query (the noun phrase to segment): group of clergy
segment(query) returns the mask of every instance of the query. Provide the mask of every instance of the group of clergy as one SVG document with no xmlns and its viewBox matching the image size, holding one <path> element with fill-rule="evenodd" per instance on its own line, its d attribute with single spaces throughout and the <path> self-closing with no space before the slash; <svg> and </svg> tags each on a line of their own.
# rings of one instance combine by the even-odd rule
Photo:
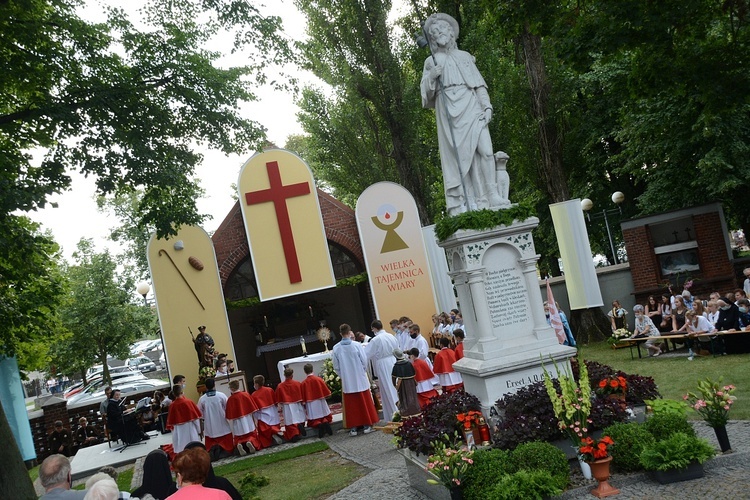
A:
<svg viewBox="0 0 750 500">
<path fill-rule="evenodd" d="M 303 367 L 307 376 L 303 382 L 293 380 L 293 370 L 288 368 L 284 371 L 285 379 L 275 391 L 265 385 L 265 378 L 260 374 L 253 378 L 255 391 L 251 394 L 241 390 L 239 380 L 233 380 L 229 382 L 230 397 L 216 390 L 214 378 L 205 379 L 206 392 L 200 397 L 197 405 L 183 394 L 181 385 L 175 385 L 172 390 L 175 397 L 170 406 L 166 427 L 172 430 L 174 454 L 180 453 L 188 443 L 201 440 L 200 418 L 204 419 L 205 447 L 214 456 L 221 457 L 236 452 L 241 456 L 286 441 L 294 442 L 300 440 L 300 434 L 306 435 L 305 425 L 317 430 L 319 437 L 332 433 L 331 425 L 332 415 L 326 399 L 331 393 L 324 381 L 313 373 L 313 366 L 308 363 Z M 279 409 L 283 415 L 284 428 L 282 432 Z"/>
<path fill-rule="evenodd" d="M 459 359 L 447 338 L 441 345 L 441 350 L 435 355 L 434 366 L 428 355 L 429 349 L 418 325 L 414 324 L 406 317 L 390 322 L 396 336 L 385 331 L 380 320 L 372 321 L 371 327 L 374 337 L 367 337 L 364 342 L 354 342 L 351 328 L 346 324 L 341 325 L 340 332 L 342 339 L 333 349 L 333 365 L 342 380 L 344 427 L 349 429 L 352 436 L 357 435 L 358 428 L 363 427 L 365 433 L 370 432 L 373 424 L 379 420 L 370 390 L 370 374 L 378 387 L 384 418 L 390 421 L 397 410 L 403 418 L 418 414 L 438 393 L 435 388 L 439 383 L 444 393 L 464 389 L 461 375 L 454 370 L 452 365 Z M 400 344 L 399 337 L 409 336 L 404 345 L 409 348 L 406 352 L 409 356 L 408 361 Z"/>
</svg>

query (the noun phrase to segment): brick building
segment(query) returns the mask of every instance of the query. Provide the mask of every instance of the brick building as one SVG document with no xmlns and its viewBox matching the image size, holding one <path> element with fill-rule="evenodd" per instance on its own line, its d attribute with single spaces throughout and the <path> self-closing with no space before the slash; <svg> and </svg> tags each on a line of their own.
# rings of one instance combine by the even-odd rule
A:
<svg viewBox="0 0 750 500">
<path fill-rule="evenodd" d="M 666 284 L 671 283 L 675 293 L 680 293 L 684 281 L 693 279 L 692 293 L 704 299 L 713 291 L 728 292 L 737 287 L 737 279 L 733 265 L 733 260 L 726 222 L 721 205 L 715 203 L 696 207 L 673 211 L 626 221 L 621 224 L 633 282 L 636 303 L 646 304 L 648 296 L 668 292 Z"/>
<path fill-rule="evenodd" d="M 279 360 L 301 355 L 301 347 L 294 340 L 303 335 L 310 335 L 323 325 L 336 334 L 341 323 L 349 323 L 355 331 L 370 332 L 369 324 L 373 318 L 373 308 L 367 282 L 334 288 L 262 302 L 258 301 L 257 288 L 240 206 L 238 201 L 212 236 L 224 295 L 228 305 L 228 314 L 238 366 L 250 374 L 263 374 L 272 382 L 280 381 L 276 365 Z M 360 275 L 366 269 L 353 210 L 319 189 L 318 197 L 336 281 Z M 324 347 L 320 342 L 307 343 L 307 350 L 311 353 L 323 351 Z M 300 242 L 300 251 L 304 251 L 304 242 Z"/>
</svg>

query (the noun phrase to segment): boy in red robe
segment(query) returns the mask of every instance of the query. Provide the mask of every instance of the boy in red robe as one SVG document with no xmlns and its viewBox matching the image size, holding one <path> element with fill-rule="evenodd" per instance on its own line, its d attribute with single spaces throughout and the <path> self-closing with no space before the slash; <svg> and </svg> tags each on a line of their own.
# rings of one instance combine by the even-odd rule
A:
<svg viewBox="0 0 750 500">
<path fill-rule="evenodd" d="M 460 373 L 455 372 L 452 365 L 456 362 L 456 358 L 455 351 L 449 348 L 450 340 L 446 338 L 440 338 L 441 350 L 436 354 L 433 368 L 434 372 L 438 377 L 441 385 L 444 392 L 452 392 L 462 390 L 464 386 Z"/>
<path fill-rule="evenodd" d="M 301 383 L 293 379 L 293 369 L 287 367 L 284 371 L 285 380 L 278 385 L 276 391 L 276 398 L 281 407 L 284 418 L 285 428 L 283 436 L 286 441 L 295 442 L 299 441 L 301 433 L 304 437 L 307 434 L 304 428 L 305 420 L 305 411 L 303 406 L 302 389 Z"/>
<path fill-rule="evenodd" d="M 440 396 L 434 388 L 432 383 L 435 375 L 425 360 L 419 358 L 420 353 L 418 348 L 413 348 L 408 353 L 415 370 L 415 380 L 417 384 L 417 392 L 420 408 L 423 409 L 430 403 L 431 399 Z"/>
<path fill-rule="evenodd" d="M 465 338 L 464 329 L 458 328 L 453 331 L 453 333 L 456 343 L 455 351 L 456 357 L 456 362 L 464 357 L 464 346 L 463 342 Z"/>
<path fill-rule="evenodd" d="M 261 444 L 258 438 L 254 418 L 254 414 L 258 411 L 258 407 L 252 397 L 247 392 L 239 390 L 239 380 L 232 380 L 229 384 L 231 394 L 226 403 L 226 417 L 229 422 L 232 429 L 233 438 L 233 442 L 240 456 L 244 456 L 248 453 L 254 453 L 262 448 Z"/>
<path fill-rule="evenodd" d="M 306 377 L 301 384 L 302 388 L 302 397 L 305 404 L 307 416 L 307 426 L 318 429 L 318 437 L 322 438 L 325 433 L 332 435 L 332 429 L 330 424 L 332 421 L 332 414 L 327 402 L 326 398 L 331 395 L 330 390 L 323 379 L 313 373 L 313 365 L 309 363 L 304 365 Z"/>
<path fill-rule="evenodd" d="M 169 411 L 167 419 L 167 428 L 172 430 L 173 450 L 175 454 L 182 452 L 187 444 L 193 441 L 200 441 L 202 437 L 200 426 L 200 419 L 202 415 L 197 405 L 182 394 L 182 386 L 176 384 L 172 389 L 175 398 L 169 407 Z"/>
<path fill-rule="evenodd" d="M 280 437 L 280 421 L 275 393 L 271 388 L 264 386 L 265 382 L 265 378 L 261 375 L 257 375 L 253 377 L 255 391 L 250 395 L 258 408 L 257 417 L 257 426 L 258 438 L 262 447 L 265 448 L 270 446 L 274 443 L 279 444 L 283 442 Z"/>
</svg>

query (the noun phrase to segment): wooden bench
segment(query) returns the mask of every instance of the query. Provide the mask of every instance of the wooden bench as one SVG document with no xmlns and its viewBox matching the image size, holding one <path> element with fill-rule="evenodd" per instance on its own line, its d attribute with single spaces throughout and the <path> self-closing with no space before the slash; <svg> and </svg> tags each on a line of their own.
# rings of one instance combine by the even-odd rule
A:
<svg viewBox="0 0 750 500">
<path fill-rule="evenodd" d="M 649 337 L 645 337 L 634 339 L 627 339 L 631 343 L 630 347 L 631 359 L 634 359 L 633 348 L 635 347 L 637 351 L 639 359 L 643 357 L 640 348 L 641 344 L 649 340 L 663 340 L 666 347 L 665 352 L 669 352 L 668 343 L 669 340 L 673 340 L 673 349 L 675 346 L 675 341 L 691 339 L 708 339 L 711 344 L 711 350 L 714 356 L 716 356 L 716 349 L 714 349 L 714 342 L 716 338 L 728 335 L 741 334 L 750 334 L 750 331 L 739 331 L 732 330 L 728 331 L 722 331 L 710 333 L 705 333 L 696 335 L 682 334 L 664 335 Z"/>
</svg>

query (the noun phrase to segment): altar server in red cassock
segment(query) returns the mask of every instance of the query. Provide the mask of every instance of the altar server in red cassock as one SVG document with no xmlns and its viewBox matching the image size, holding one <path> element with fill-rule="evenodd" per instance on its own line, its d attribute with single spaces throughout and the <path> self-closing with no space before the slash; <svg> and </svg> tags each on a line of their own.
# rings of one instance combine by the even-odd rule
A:
<svg viewBox="0 0 750 500">
<path fill-rule="evenodd" d="M 293 379 L 293 369 L 287 367 L 284 371 L 285 380 L 278 385 L 276 391 L 276 398 L 282 409 L 282 413 L 284 418 L 285 428 L 283 436 L 286 441 L 296 442 L 300 439 L 299 434 L 306 435 L 305 429 L 304 429 L 306 417 L 303 403 L 301 383 Z"/>
<path fill-rule="evenodd" d="M 279 435 L 280 431 L 280 419 L 277 407 L 277 401 L 274 391 L 270 388 L 264 386 L 265 382 L 265 378 L 261 375 L 257 375 L 253 378 L 255 390 L 251 396 L 259 410 L 256 414 L 256 421 L 258 436 L 261 445 L 264 449 L 274 443 L 279 444 L 283 442 Z"/>
<path fill-rule="evenodd" d="M 357 436 L 357 427 L 364 427 L 364 433 L 367 434 L 373 431 L 371 425 L 380 421 L 372 397 L 370 383 L 367 376 L 367 361 L 362 344 L 352 341 L 353 334 L 349 325 L 343 323 L 340 327 L 341 341 L 334 346 L 332 355 L 333 367 L 342 380 L 343 406 L 344 427 L 350 428 L 350 436 Z"/>
<path fill-rule="evenodd" d="M 452 366 L 456 361 L 455 351 L 449 348 L 450 340 L 446 338 L 440 338 L 441 349 L 436 355 L 433 369 L 435 374 L 438 376 L 440 383 L 444 392 L 452 392 L 463 389 L 464 385 L 462 379 L 461 374 L 455 371 Z"/>
<path fill-rule="evenodd" d="M 183 395 L 181 385 L 174 385 L 172 389 L 175 398 L 169 407 L 169 411 L 167 419 L 167 428 L 172 430 L 173 450 L 175 454 L 182 452 L 188 443 L 201 440 L 201 436 L 200 419 L 202 415 L 200 410 L 194 402 Z"/>
<path fill-rule="evenodd" d="M 420 355 L 419 349 L 414 348 L 408 353 L 415 370 L 415 380 L 417 384 L 417 393 L 421 409 L 423 409 L 429 404 L 431 399 L 439 396 L 438 392 L 434 389 L 433 382 L 436 376 L 425 361 L 419 357 Z"/>
<path fill-rule="evenodd" d="M 254 418 L 254 413 L 258 411 L 258 407 L 252 397 L 247 392 L 239 390 L 240 384 L 238 380 L 232 380 L 229 384 L 231 394 L 227 401 L 226 408 L 226 417 L 230 424 L 234 439 L 233 443 L 241 457 L 249 453 L 254 453 L 262 448 L 258 438 Z"/>
<path fill-rule="evenodd" d="M 227 396 L 215 390 L 215 381 L 212 377 L 205 380 L 206 391 L 199 399 L 198 406 L 204 419 L 205 446 L 207 450 L 211 450 L 213 446 L 218 445 L 228 453 L 232 454 L 234 450 L 232 431 L 226 418 L 226 408 Z"/>
<path fill-rule="evenodd" d="M 304 365 L 306 377 L 301 384 L 302 388 L 302 396 L 305 404 L 307 417 L 307 426 L 317 429 L 319 438 L 323 437 L 325 433 L 332 435 L 332 429 L 330 424 L 332 421 L 332 414 L 326 399 L 332 393 L 323 379 L 313 373 L 314 368 L 312 364 L 308 363 Z"/>
</svg>

